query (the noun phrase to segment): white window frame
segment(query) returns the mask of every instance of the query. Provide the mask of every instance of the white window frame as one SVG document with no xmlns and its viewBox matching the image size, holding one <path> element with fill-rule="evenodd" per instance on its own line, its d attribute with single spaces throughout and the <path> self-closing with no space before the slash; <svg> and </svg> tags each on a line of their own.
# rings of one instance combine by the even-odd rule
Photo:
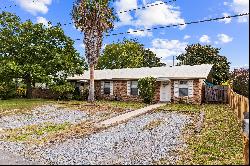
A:
<svg viewBox="0 0 250 166">
<path fill-rule="evenodd" d="M 104 81 L 104 84 L 103 89 L 104 95 L 110 95 L 111 93 L 111 82 L 109 81 Z M 109 93 L 105 93 L 105 89 L 106 89 L 109 88 Z M 106 85 L 109 84 L 109 87 L 105 87 L 105 85 Z"/>
<path fill-rule="evenodd" d="M 178 86 L 178 92 L 179 90 L 178 94 L 179 92 L 178 96 L 181 97 L 188 97 L 189 95 L 189 87 L 188 80 L 180 80 Z M 180 95 L 180 90 L 181 88 L 186 89 L 187 89 L 187 95 L 183 96 Z"/>
<path fill-rule="evenodd" d="M 134 96 L 138 96 L 139 95 L 138 82 L 139 81 L 134 80 L 130 82 L 130 95 Z M 137 89 L 137 94 L 132 94 L 132 89 Z M 136 82 L 137 84 L 136 88 L 134 87 L 133 86 L 133 82 Z"/>
</svg>

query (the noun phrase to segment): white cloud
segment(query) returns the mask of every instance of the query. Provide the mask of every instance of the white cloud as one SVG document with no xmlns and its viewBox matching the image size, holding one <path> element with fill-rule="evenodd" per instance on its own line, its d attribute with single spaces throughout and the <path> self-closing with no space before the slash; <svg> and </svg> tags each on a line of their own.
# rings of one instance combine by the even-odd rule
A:
<svg viewBox="0 0 250 166">
<path fill-rule="evenodd" d="M 46 14 L 48 11 L 49 10 L 48 7 L 52 2 L 52 0 L 34 0 L 36 1 L 32 0 L 16 0 L 17 2 L 21 7 L 22 8 L 32 14 L 35 15 L 38 13 Z"/>
<path fill-rule="evenodd" d="M 140 31 L 134 32 L 134 29 L 131 29 L 131 28 L 127 31 L 131 33 L 128 33 L 134 36 L 142 36 L 140 37 L 148 36 L 152 36 L 152 32 L 146 31 Z"/>
<path fill-rule="evenodd" d="M 163 4 L 148 8 L 147 8 L 144 10 L 139 10 L 136 12 L 136 16 L 137 20 L 135 21 L 135 25 L 142 26 L 149 28 L 156 25 L 165 25 L 178 24 L 182 24 L 186 21 L 182 18 L 181 17 L 181 13 L 179 9 L 179 7 L 175 7 L 171 5 L 166 4 Z M 163 2 L 161 1 L 157 1 L 153 3 L 152 4 L 152 5 L 158 3 Z M 186 28 L 184 27 L 187 25 L 182 25 L 184 26 L 180 26 L 180 29 Z"/>
<path fill-rule="evenodd" d="M 230 18 L 226 18 L 218 21 L 220 22 L 224 22 L 226 24 L 230 23 L 232 19 Z M 222 13 L 223 16 L 226 17 L 230 15 L 231 14 L 224 12 L 226 13 Z"/>
<path fill-rule="evenodd" d="M 201 43 L 210 43 L 210 37 L 207 35 L 202 35 L 199 40 Z"/>
<path fill-rule="evenodd" d="M 133 24 L 133 17 L 129 14 L 131 13 L 127 12 L 119 13 L 119 11 L 124 11 L 137 8 L 138 7 L 137 4 L 137 0 L 119 0 L 121 1 L 116 1 L 115 4 L 118 14 L 117 14 L 119 19 L 121 20 L 117 23 L 116 23 L 115 27 L 123 26 L 125 25 L 129 25 Z"/>
<path fill-rule="evenodd" d="M 184 38 L 184 40 L 191 38 L 191 36 L 189 35 L 185 35 Z"/>
<path fill-rule="evenodd" d="M 233 2 L 231 3 L 225 3 L 224 1 L 224 5 L 226 6 L 229 6 L 233 11 L 235 14 L 248 13 L 249 13 L 249 0 L 233 0 Z M 249 18 L 249 16 L 243 16 L 238 18 L 238 22 L 248 22 Z"/>
<path fill-rule="evenodd" d="M 233 0 L 233 3 L 235 12 L 240 13 L 244 13 L 249 12 L 249 0 Z"/>
<path fill-rule="evenodd" d="M 180 55 L 180 54 L 185 52 L 185 49 L 188 43 L 186 42 L 181 42 L 178 40 L 173 40 L 161 39 L 157 38 L 152 41 L 152 48 L 148 48 L 152 51 L 159 57 L 166 60 L 167 57 Z"/>
<path fill-rule="evenodd" d="M 37 23 L 41 23 L 47 27 L 49 27 L 48 22 L 49 22 L 46 18 L 42 17 L 37 17 L 36 20 L 37 18 Z"/>
<path fill-rule="evenodd" d="M 146 8 L 143 10 L 136 10 L 132 16 L 132 12 L 121 13 L 117 13 L 120 20 L 120 22 L 116 23 L 115 27 L 123 26 L 125 25 L 129 25 L 137 27 L 150 28 L 154 26 L 160 25 L 164 26 L 174 24 L 182 24 L 186 21 L 182 18 L 181 17 L 181 13 L 179 7 L 175 7 L 171 5 L 165 4 L 163 4 L 159 5 L 155 5 L 154 7 Z M 135 0 L 120 0 L 115 3 L 116 9 L 117 7 L 117 12 L 132 9 L 134 9 L 138 7 L 137 1 Z M 161 3 L 163 1 L 156 1 L 153 3 L 147 5 L 152 5 Z M 178 27 L 181 29 L 183 29 L 187 26 L 185 25 L 181 26 Z"/>
<path fill-rule="evenodd" d="M 233 38 L 225 34 L 219 34 L 217 35 L 219 42 L 216 42 L 216 44 L 221 43 L 228 43 L 232 41 L 233 39 Z"/>
</svg>

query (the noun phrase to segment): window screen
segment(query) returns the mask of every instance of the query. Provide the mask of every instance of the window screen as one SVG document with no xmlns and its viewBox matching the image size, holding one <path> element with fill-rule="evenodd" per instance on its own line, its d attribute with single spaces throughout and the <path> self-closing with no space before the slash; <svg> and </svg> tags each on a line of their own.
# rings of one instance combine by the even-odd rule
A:
<svg viewBox="0 0 250 166">
<path fill-rule="evenodd" d="M 104 94 L 108 94 L 109 96 L 110 92 L 110 82 L 104 82 Z"/>
<path fill-rule="evenodd" d="M 131 95 L 138 95 L 138 81 L 131 81 Z"/>
<path fill-rule="evenodd" d="M 181 97 L 188 96 L 188 88 L 179 88 L 179 96 Z"/>
</svg>

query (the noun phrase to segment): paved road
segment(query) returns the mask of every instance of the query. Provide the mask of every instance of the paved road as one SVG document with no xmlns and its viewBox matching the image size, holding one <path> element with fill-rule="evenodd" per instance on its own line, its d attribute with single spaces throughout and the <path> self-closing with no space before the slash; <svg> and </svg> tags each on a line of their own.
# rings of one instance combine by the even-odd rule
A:
<svg viewBox="0 0 250 166">
<path fill-rule="evenodd" d="M 0 165 L 40 165 L 40 164 L 25 160 L 23 157 L 14 155 L 1 149 L 0 150 Z"/>
</svg>

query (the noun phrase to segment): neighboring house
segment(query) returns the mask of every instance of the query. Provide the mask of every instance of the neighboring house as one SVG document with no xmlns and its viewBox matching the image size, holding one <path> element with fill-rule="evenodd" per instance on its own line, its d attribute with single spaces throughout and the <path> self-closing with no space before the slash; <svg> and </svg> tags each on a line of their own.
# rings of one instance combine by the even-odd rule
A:
<svg viewBox="0 0 250 166">
<path fill-rule="evenodd" d="M 143 100 L 139 97 L 138 84 L 138 79 L 151 76 L 157 79 L 156 87 L 156 91 L 154 97 L 154 102 L 175 102 L 180 100 L 185 99 L 190 103 L 197 104 L 201 104 L 202 101 L 204 80 L 211 80 L 211 73 L 212 65 L 205 64 L 203 65 L 197 65 L 191 66 L 187 65 L 170 67 L 156 67 L 148 68 L 150 67 L 136 68 L 115 69 L 111 70 L 110 69 L 102 70 L 95 70 L 95 94 L 98 99 L 116 99 L 126 101 L 139 101 Z M 66 78 L 71 82 L 75 82 L 77 86 L 83 86 L 88 84 L 89 78 L 89 71 L 85 71 L 83 75 L 76 75 L 72 77 Z"/>
</svg>

